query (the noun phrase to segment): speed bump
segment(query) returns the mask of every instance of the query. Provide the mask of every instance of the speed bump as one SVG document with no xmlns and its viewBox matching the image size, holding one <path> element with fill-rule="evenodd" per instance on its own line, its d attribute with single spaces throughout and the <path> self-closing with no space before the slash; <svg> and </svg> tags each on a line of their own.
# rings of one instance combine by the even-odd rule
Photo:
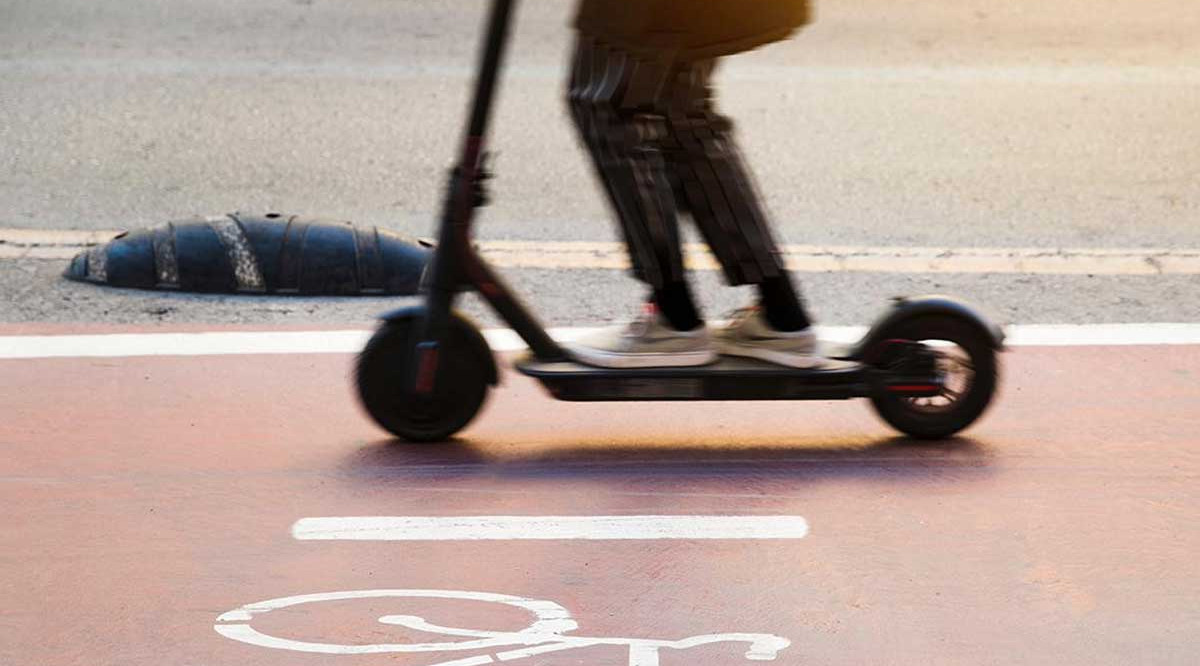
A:
<svg viewBox="0 0 1200 666">
<path fill-rule="evenodd" d="M 394 231 L 343 222 L 272 213 L 259 215 L 235 213 L 212 217 L 199 217 L 126 232 L 104 244 L 94 246 L 74 257 L 64 274 L 69 279 L 116 287 L 210 293 L 325 295 L 340 296 L 369 295 L 408 295 L 416 293 L 432 250 L 429 244 Z"/>
</svg>

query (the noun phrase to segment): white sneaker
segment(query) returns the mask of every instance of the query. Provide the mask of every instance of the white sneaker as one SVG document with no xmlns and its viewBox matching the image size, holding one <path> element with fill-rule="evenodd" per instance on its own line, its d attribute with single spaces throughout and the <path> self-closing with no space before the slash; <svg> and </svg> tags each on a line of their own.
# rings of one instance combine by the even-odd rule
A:
<svg viewBox="0 0 1200 666">
<path fill-rule="evenodd" d="M 679 331 L 670 327 L 662 316 L 651 306 L 638 318 L 629 324 L 609 327 L 561 345 L 578 362 L 597 367 L 621 369 L 667 367 L 685 367 L 706 365 L 719 360 L 708 330 L 704 324 L 691 331 Z"/>
<path fill-rule="evenodd" d="M 774 330 L 765 319 L 760 307 L 747 307 L 735 312 L 728 325 L 716 332 L 714 336 L 715 345 L 720 354 L 753 358 L 784 366 L 803 369 L 819 367 L 825 360 L 817 353 L 818 339 L 810 327 L 793 333 Z"/>
</svg>

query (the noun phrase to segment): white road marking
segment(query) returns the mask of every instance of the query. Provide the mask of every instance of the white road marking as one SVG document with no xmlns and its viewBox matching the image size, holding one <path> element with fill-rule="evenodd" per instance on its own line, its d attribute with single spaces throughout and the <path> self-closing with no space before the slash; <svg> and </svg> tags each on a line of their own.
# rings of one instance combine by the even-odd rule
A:
<svg viewBox="0 0 1200 666">
<path fill-rule="evenodd" d="M 436 541 L 483 540 L 733 540 L 800 539 L 808 534 L 808 524 L 801 516 L 709 516 L 687 515 L 649 516 L 538 516 L 390 517 L 320 517 L 299 519 L 292 527 L 292 537 L 301 540 Z"/>
<path fill-rule="evenodd" d="M 373 331 L 365 330 L 336 330 L 332 331 L 266 331 L 244 332 L 144 333 L 69 335 L 30 335 L 0 336 L 0 359 L 93 358 L 175 356 L 271 355 L 278 354 L 351 354 L 360 352 Z M 1008 345 L 1043 347 L 1160 345 L 1200 345 L 1200 323 L 1149 323 L 1141 324 L 1046 325 L 1020 325 L 1007 327 Z M 510 352 L 524 349 L 525 345 L 515 332 L 506 329 L 487 330 L 484 335 L 496 352 Z M 850 343 L 860 338 L 867 329 L 861 326 L 817 327 L 822 340 L 835 343 Z M 561 341 L 568 341 L 595 330 L 591 328 L 551 329 L 551 335 Z"/>
<path fill-rule="evenodd" d="M 1150 345 L 1200 345 L 1200 324 L 1181 324 L 1159 323 L 1155 324 L 1103 324 L 1081 325 L 1026 325 L 1009 327 L 1006 343 L 1013 346 L 1037 346 L 1044 347 L 1073 346 L 1127 346 Z"/>
<path fill-rule="evenodd" d="M 173 356 L 203 356 L 289 354 L 358 353 L 370 337 L 372 331 L 349 330 L 343 331 L 214 332 L 29 336 L 0 336 L 0 359 L 39 358 Z"/>
<path fill-rule="evenodd" d="M 1017 248 L 887 247 L 790 245 L 783 249 L 789 269 L 800 272 L 853 272 L 1086 275 L 1200 275 L 1200 249 L 1176 248 Z M 625 270 L 629 265 L 626 247 L 618 242 L 487 240 L 476 243 L 483 256 L 498 268 L 536 268 L 565 270 L 598 269 Z M 0 228 L 0 259 L 67 259 L 89 246 L 112 239 L 119 231 L 36 230 Z M 703 244 L 689 244 L 686 248 L 688 267 L 694 270 L 718 270 L 719 264 Z"/>
<path fill-rule="evenodd" d="M 493 593 L 439 590 L 393 590 L 383 589 L 310 594 L 274 599 L 250 604 L 218 616 L 215 630 L 228 638 L 265 647 L 315 653 L 338 654 L 373 654 L 395 652 L 433 652 L 484 649 L 524 644 L 525 635 L 556 636 L 579 628 L 568 611 L 556 603 Z M 527 611 L 536 618 L 535 622 L 521 632 L 501 632 L 487 636 L 479 636 L 480 632 L 472 632 L 477 640 L 453 642 L 402 644 L 348 645 L 314 643 L 279 638 L 262 634 L 248 625 L 254 617 L 279 609 L 320 602 L 379 598 L 453 599 L 503 604 Z M 408 626 L 407 616 L 388 615 L 380 618 L 380 623 Z M 463 637 L 462 632 L 453 632 L 454 637 Z"/>
<path fill-rule="evenodd" d="M 474 666 L 525 659 L 547 653 L 602 646 L 612 646 L 628 650 L 628 666 L 660 666 L 660 650 L 689 650 L 700 646 L 719 643 L 742 643 L 746 645 L 745 659 L 757 661 L 770 661 L 792 644 L 788 639 L 771 634 L 733 633 L 701 635 L 675 640 L 567 635 L 579 627 L 567 609 L 554 602 L 483 592 L 440 590 L 360 590 L 294 596 L 248 604 L 218 617 L 213 629 L 226 638 L 261 647 L 319 654 L 352 655 L 398 653 L 435 653 L 515 648 L 494 653 L 440 662 L 432 666 Z M 441 626 L 414 615 L 385 615 L 376 620 L 381 624 L 461 639 L 456 642 L 356 644 L 319 643 L 283 638 L 263 633 L 251 626 L 255 617 L 280 609 L 321 602 L 382 598 L 405 599 L 450 599 L 495 603 L 520 609 L 533 615 L 534 622 L 520 631 L 497 631 Z"/>
<path fill-rule="evenodd" d="M 122 232 L 118 230 L 64 230 L 42 229 L 12 228 L 0 228 L 0 245 L 33 247 L 42 246 L 82 246 L 106 242 Z"/>
</svg>

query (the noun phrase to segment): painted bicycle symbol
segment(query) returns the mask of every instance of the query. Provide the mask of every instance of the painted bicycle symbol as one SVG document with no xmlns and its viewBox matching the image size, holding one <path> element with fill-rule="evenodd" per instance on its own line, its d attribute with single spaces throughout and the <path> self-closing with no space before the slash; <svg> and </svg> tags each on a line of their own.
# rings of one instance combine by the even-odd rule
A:
<svg viewBox="0 0 1200 666">
<path fill-rule="evenodd" d="M 715 643 L 743 643 L 747 645 L 746 660 L 773 661 L 778 653 L 790 645 L 790 640 L 769 634 L 735 633 L 702 635 L 676 640 L 578 636 L 570 633 L 580 628 L 567 609 L 552 601 L 531 599 L 501 594 L 467 591 L 382 589 L 309 594 L 275 599 L 248 604 L 219 616 L 213 629 L 227 638 L 262 647 L 313 653 L 348 655 L 395 653 L 437 653 L 487 650 L 490 654 L 439 662 L 429 666 L 474 666 L 518 660 L 551 653 L 600 646 L 616 646 L 628 649 L 630 666 L 659 666 L 661 650 L 685 650 Z M 435 625 L 415 615 L 386 615 L 377 619 L 381 624 L 461 639 L 451 642 L 358 645 L 308 642 L 272 636 L 260 632 L 250 625 L 256 617 L 282 609 L 322 602 L 381 598 L 451 600 L 490 602 L 523 610 L 532 615 L 535 621 L 520 631 L 491 631 Z"/>
</svg>

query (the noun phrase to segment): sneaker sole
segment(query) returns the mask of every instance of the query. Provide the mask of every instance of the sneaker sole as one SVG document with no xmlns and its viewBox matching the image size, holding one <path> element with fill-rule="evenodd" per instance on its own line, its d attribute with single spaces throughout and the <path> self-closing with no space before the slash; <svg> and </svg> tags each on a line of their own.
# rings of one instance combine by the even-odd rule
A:
<svg viewBox="0 0 1200 666">
<path fill-rule="evenodd" d="M 716 342 L 717 351 L 722 355 L 744 357 L 765 361 L 774 364 L 799 369 L 812 369 L 820 366 L 824 361 L 823 357 L 812 355 L 803 355 L 794 353 L 782 352 L 758 347 Z"/>
<path fill-rule="evenodd" d="M 712 364 L 719 360 L 719 355 L 713 350 L 673 353 L 651 354 L 625 354 L 566 346 L 565 351 L 578 362 L 597 367 L 613 369 L 628 369 L 702 366 Z"/>
</svg>

